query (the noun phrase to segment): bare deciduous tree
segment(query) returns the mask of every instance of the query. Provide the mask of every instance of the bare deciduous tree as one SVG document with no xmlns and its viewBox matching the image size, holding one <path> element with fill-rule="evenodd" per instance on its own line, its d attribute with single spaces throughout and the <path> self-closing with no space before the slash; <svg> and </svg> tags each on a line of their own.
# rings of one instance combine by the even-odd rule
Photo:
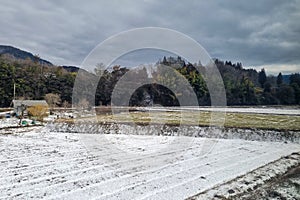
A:
<svg viewBox="0 0 300 200">
<path fill-rule="evenodd" d="M 60 95 L 52 93 L 49 93 L 45 95 L 45 99 L 51 108 L 58 106 L 61 102 L 61 100 Z"/>
<path fill-rule="evenodd" d="M 88 100 L 87 102 L 87 99 L 83 98 L 85 99 L 80 100 L 80 102 L 78 104 L 79 107 L 83 109 L 84 109 L 88 108 L 90 104 Z"/>
</svg>

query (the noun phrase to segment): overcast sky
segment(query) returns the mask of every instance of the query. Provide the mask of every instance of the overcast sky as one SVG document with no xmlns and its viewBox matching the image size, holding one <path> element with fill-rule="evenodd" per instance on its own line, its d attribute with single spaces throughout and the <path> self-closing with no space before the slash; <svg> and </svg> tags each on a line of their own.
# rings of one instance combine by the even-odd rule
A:
<svg viewBox="0 0 300 200">
<path fill-rule="evenodd" d="M 11 45 L 31 52 L 58 65 L 79 65 L 92 49 L 101 42 L 114 34 L 134 28 L 145 27 L 161 27 L 173 29 L 188 35 L 200 43 L 213 58 L 219 58 L 223 60 L 240 61 L 246 67 L 266 68 L 268 74 L 276 74 L 280 71 L 284 73 L 300 72 L 300 0 L 254 0 L 250 1 L 234 0 L 219 0 L 215 1 L 189 0 L 185 1 L 165 0 L 127 0 L 119 1 L 113 0 L 105 1 L 97 0 L 93 1 L 57 0 L 42 1 L 34 0 L 0 0 L 0 23 L 1 29 L 0 44 Z"/>
</svg>

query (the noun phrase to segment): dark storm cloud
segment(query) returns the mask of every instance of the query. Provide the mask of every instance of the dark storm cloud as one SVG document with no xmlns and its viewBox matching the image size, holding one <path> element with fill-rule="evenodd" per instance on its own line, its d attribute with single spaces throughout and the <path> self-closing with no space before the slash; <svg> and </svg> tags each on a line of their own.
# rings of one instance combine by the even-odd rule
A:
<svg viewBox="0 0 300 200">
<path fill-rule="evenodd" d="M 295 71 L 299 71 L 300 61 L 300 25 L 298 21 L 300 17 L 300 1 L 289 1 L 273 0 L 239 1 L 234 0 L 200 1 L 145 0 L 129 1 L 69 1 L 24 1 L 18 0 L 12 1 L 6 0 L 1 2 L 0 8 L 1 44 L 8 44 L 36 53 L 56 64 L 80 64 L 85 57 L 96 45 L 112 35 L 133 28 L 151 26 L 170 28 L 184 33 L 198 41 L 212 56 L 227 60 L 240 61 L 246 66 L 266 66 L 270 72 L 274 68 L 274 73 L 278 71 L 278 66 L 282 66 L 284 71 Z"/>
</svg>

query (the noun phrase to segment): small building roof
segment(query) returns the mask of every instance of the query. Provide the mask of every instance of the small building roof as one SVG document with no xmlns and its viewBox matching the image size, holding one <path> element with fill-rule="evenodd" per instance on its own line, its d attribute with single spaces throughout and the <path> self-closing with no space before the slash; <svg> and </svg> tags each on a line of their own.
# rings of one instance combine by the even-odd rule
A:
<svg viewBox="0 0 300 200">
<path fill-rule="evenodd" d="M 23 105 L 22 104 L 27 106 L 31 106 L 40 105 L 48 106 L 47 102 L 44 100 L 13 100 L 13 104 L 15 108 L 16 107 Z"/>
</svg>

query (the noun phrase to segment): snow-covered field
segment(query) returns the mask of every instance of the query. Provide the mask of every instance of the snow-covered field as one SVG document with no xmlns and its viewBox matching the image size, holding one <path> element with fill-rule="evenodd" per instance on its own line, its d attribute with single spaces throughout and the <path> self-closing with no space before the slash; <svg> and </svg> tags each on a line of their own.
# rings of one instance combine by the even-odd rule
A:
<svg viewBox="0 0 300 200">
<path fill-rule="evenodd" d="M 16 126 L 19 124 L 19 120 L 16 118 L 4 118 L 6 119 L 1 119 L 0 122 L 0 128 L 2 128 Z"/>
<path fill-rule="evenodd" d="M 245 113 L 268 114 L 287 115 L 300 115 L 300 111 L 299 107 L 295 108 L 291 107 L 179 107 L 181 108 L 175 107 L 148 107 L 144 108 L 138 108 L 142 110 L 163 111 L 209 111 L 222 112 L 241 113 Z"/>
<path fill-rule="evenodd" d="M 0 135 L 0 199 L 25 199 L 30 198 L 61 199 L 185 199 L 220 184 L 228 181 L 289 154 L 300 151 L 300 145 L 295 143 L 248 141 L 236 139 L 215 139 L 197 138 L 180 136 L 176 137 L 162 136 L 146 136 L 90 134 L 84 134 L 49 132 L 48 128 L 31 127 L 31 131 Z"/>
</svg>

